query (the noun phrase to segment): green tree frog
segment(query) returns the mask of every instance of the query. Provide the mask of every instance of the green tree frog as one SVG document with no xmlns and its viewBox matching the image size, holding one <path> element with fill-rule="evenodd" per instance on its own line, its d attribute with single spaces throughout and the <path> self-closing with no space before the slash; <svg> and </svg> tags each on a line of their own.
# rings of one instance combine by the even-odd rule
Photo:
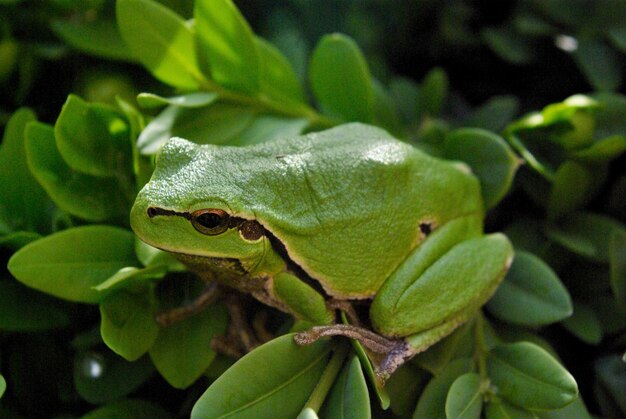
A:
<svg viewBox="0 0 626 419">
<path fill-rule="evenodd" d="M 512 262 L 513 248 L 504 234 L 483 234 L 484 211 L 479 183 L 465 164 L 436 159 L 374 127 L 360 124 L 348 124 L 326 131 L 244 147 L 200 145 L 174 137 L 160 149 L 153 177 L 138 195 L 131 214 L 132 228 L 145 243 L 172 253 L 203 279 L 217 281 L 253 295 L 260 301 L 317 325 L 295 337 L 303 345 L 323 336 L 342 335 L 357 339 L 368 349 L 383 354 L 376 371 L 385 378 L 403 362 L 437 342 L 474 314 L 492 295 Z M 346 307 L 357 300 L 369 305 L 369 317 L 360 324 L 335 324 L 336 307 Z"/>
</svg>

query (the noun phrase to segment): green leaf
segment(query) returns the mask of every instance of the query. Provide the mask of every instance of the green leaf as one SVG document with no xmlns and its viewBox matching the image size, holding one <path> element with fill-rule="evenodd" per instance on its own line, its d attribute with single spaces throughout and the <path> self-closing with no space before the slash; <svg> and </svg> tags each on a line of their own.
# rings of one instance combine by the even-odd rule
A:
<svg viewBox="0 0 626 419">
<path fill-rule="evenodd" d="M 154 369 L 148 358 L 144 357 L 134 362 L 128 362 L 108 350 L 101 352 L 84 352 L 78 353 L 74 362 L 73 380 L 76 391 L 81 398 L 93 404 L 99 404 L 113 402 L 133 392 L 154 374 Z"/>
<path fill-rule="evenodd" d="M 516 251 L 515 258 L 509 272 L 492 298 L 486 306 L 490 313 L 502 320 L 512 324 L 531 326 L 540 326 L 550 324 L 564 319 L 572 315 L 572 302 L 568 292 L 550 266 L 534 255 L 523 251 Z"/>
<path fill-rule="evenodd" d="M 620 87 L 622 79 L 622 71 L 618 54 L 601 39 L 586 37 L 582 37 L 578 39 L 578 48 L 573 52 L 573 56 L 580 69 L 590 83 L 596 90 L 603 91 L 613 91 Z"/>
<path fill-rule="evenodd" d="M 2 280 L 0 283 L 0 330 L 7 331 L 36 331 L 66 327 L 71 322 L 68 314 L 59 303 L 59 301 L 51 298 L 40 293 L 34 292 L 13 281 L 8 281 Z"/>
<path fill-rule="evenodd" d="M 154 317 L 154 310 L 151 303 L 149 293 L 136 294 L 120 291 L 109 296 L 100 303 L 101 325 L 101 334 L 104 342 L 116 353 L 129 361 L 135 361 L 149 350 L 155 341 L 159 333 L 159 329 Z"/>
<path fill-rule="evenodd" d="M 374 93 L 374 105 L 373 109 L 374 115 L 372 121 L 374 125 L 380 126 L 386 129 L 392 133 L 396 133 L 401 132 L 400 124 L 400 120 L 394 99 L 389 91 L 377 80 L 373 78 L 372 81 L 372 85 Z"/>
<path fill-rule="evenodd" d="M 414 123 L 418 119 L 419 103 L 419 96 L 420 94 L 418 85 L 412 80 L 405 78 L 396 78 L 391 81 L 389 87 L 390 93 L 393 98 L 400 113 L 403 119 L 407 123 Z"/>
<path fill-rule="evenodd" d="M 288 102 L 305 103 L 306 101 L 302 87 L 298 78 L 290 63 L 282 53 L 273 45 L 267 41 L 259 37 L 255 37 L 256 46 L 260 56 L 260 81 L 261 91 L 270 97 L 281 102 Z"/>
<path fill-rule="evenodd" d="M 611 287 L 616 301 L 622 304 L 626 304 L 626 232 L 622 231 L 614 231 L 609 240 L 609 253 L 610 273 Z"/>
<path fill-rule="evenodd" d="M 448 79 L 446 74 L 441 68 L 435 68 L 426 75 L 420 87 L 419 106 L 420 111 L 431 116 L 435 116 L 439 115 L 443 107 L 448 91 Z"/>
<path fill-rule="evenodd" d="M 293 340 L 293 334 L 287 334 L 271 341 L 257 348 L 243 357 L 213 383 L 195 404 L 191 414 L 192 419 L 219 417 L 222 415 L 234 418 L 269 417 L 285 418 L 297 416 L 317 383 L 327 363 L 331 345 L 326 341 L 319 341 L 311 345 L 297 346 Z"/>
<path fill-rule="evenodd" d="M 147 401 L 136 399 L 126 399 L 107 404 L 92 411 L 82 416 L 81 419 L 168 419 L 173 417 L 161 407 L 153 403 Z"/>
<path fill-rule="evenodd" d="M 99 19 L 95 20 L 71 20 L 53 20 L 50 25 L 54 33 L 66 43 L 84 53 L 107 59 L 115 60 L 134 61 L 134 57 L 122 38 L 119 33 L 116 23 L 111 20 Z"/>
<path fill-rule="evenodd" d="M 163 111 L 147 126 L 138 139 L 137 146 L 142 154 L 155 154 L 163 144 L 172 137 L 181 137 L 202 144 L 231 144 L 253 121 L 254 114 L 252 110 L 246 107 L 218 102 L 207 107 L 188 109 L 170 106 Z"/>
<path fill-rule="evenodd" d="M 19 231 L 14 233 L 10 233 L 0 238 L 0 247 L 3 247 L 14 250 L 18 250 L 20 248 L 33 241 L 37 240 L 42 237 L 40 234 L 27 231 Z"/>
<path fill-rule="evenodd" d="M 385 383 L 385 387 L 391 398 L 390 409 L 397 416 L 404 418 L 410 417 L 417 403 L 417 399 L 423 390 L 427 382 L 431 377 L 429 373 L 421 369 L 417 368 L 410 363 L 406 363 L 395 371 Z"/>
<path fill-rule="evenodd" d="M 219 96 L 213 92 L 195 92 L 187 94 L 171 97 L 164 97 L 151 93 L 140 93 L 137 97 L 137 101 L 140 106 L 145 109 L 158 108 L 167 105 L 172 105 L 184 108 L 194 108 L 207 106 L 214 102 Z"/>
<path fill-rule="evenodd" d="M 151 0 L 117 0 L 116 5 L 116 11 L 119 30 L 122 37 L 136 58 L 157 78 L 165 83 L 178 88 L 190 90 L 197 90 L 204 79 L 197 66 L 193 32 L 183 19 L 167 8 Z"/>
<path fill-rule="evenodd" d="M 594 417 L 589 414 L 585 405 L 580 397 L 575 400 L 575 401 L 564 407 L 564 408 L 546 411 L 540 411 L 534 412 L 538 418 L 543 419 L 590 419 Z"/>
<path fill-rule="evenodd" d="M 499 400 L 490 402 L 486 405 L 485 414 L 485 419 L 537 419 L 536 415 L 530 412 L 510 404 L 504 400 Z"/>
<path fill-rule="evenodd" d="M 473 373 L 467 373 L 457 378 L 453 383 L 450 388 L 447 395 L 445 406 L 446 417 L 452 419 L 479 419 L 481 415 L 483 400 L 483 396 L 481 392 L 481 378 L 479 374 Z"/>
<path fill-rule="evenodd" d="M 491 350 L 487 360 L 488 374 L 492 384 L 498 388 L 501 396 L 518 406 L 529 409 L 546 410 L 561 408 L 575 400 L 578 396 L 578 388 L 575 380 L 548 352 L 530 342 L 518 342 L 518 343 L 498 345 Z"/>
<path fill-rule="evenodd" d="M 145 287 L 141 287 L 149 281 L 163 278 L 167 272 L 167 266 L 163 265 L 157 265 L 144 268 L 125 267 L 121 269 L 105 281 L 92 288 L 100 292 L 109 293 L 113 291 L 126 288 L 135 291 L 135 288 L 140 288 L 143 292 Z"/>
<path fill-rule="evenodd" d="M 370 122 L 373 116 L 374 94 L 368 66 L 361 51 L 355 42 L 346 35 L 338 34 L 333 34 L 322 37 L 312 54 L 309 66 L 309 77 L 312 90 L 322 110 L 332 116 L 348 121 Z"/>
<path fill-rule="evenodd" d="M 504 140 L 499 136 L 488 131 L 474 128 L 463 128 L 452 132 L 445 139 L 445 156 L 449 159 L 462 161 L 468 164 L 480 181 L 484 202 L 487 208 L 493 207 L 504 197 L 511 187 L 514 175 L 520 165 L 518 159 Z"/>
<path fill-rule="evenodd" d="M 550 226 L 547 230 L 547 234 L 549 238 L 571 251 L 595 261 L 602 263 L 609 263 L 609 239 L 614 232 L 622 232 L 626 231 L 623 225 L 612 218 L 597 214 L 580 212 L 571 214 L 565 218 L 557 225 Z"/>
<path fill-rule="evenodd" d="M 129 127 L 123 116 L 113 109 L 104 105 L 87 103 L 77 96 L 70 95 L 64 105 L 55 125 L 55 131 L 56 143 L 60 154 L 67 164 L 76 171 L 94 176 L 113 177 L 130 170 L 130 152 Z"/>
<path fill-rule="evenodd" d="M 439 375 L 446 366 L 454 359 L 471 356 L 473 351 L 474 341 L 473 333 L 474 325 L 472 321 L 470 321 L 459 327 L 452 333 L 429 348 L 428 350 L 418 354 L 414 359 L 414 363 L 435 375 Z"/>
<path fill-rule="evenodd" d="M 201 313 L 180 321 L 160 330 L 159 335 L 150 350 L 149 354 L 156 368 L 169 384 L 176 388 L 182 389 L 188 387 L 201 376 L 215 358 L 215 352 L 209 348 L 213 337 L 225 334 L 228 316 L 225 307 L 221 305 L 212 305 Z"/>
<path fill-rule="evenodd" d="M 90 176 L 73 171 L 63 160 L 56 147 L 53 127 L 33 121 L 26 128 L 26 151 L 29 167 L 33 175 L 45 190 L 58 207 L 71 214 L 90 221 L 99 221 L 127 217 L 130 207 L 129 203 L 120 191 L 120 186 L 117 180 L 110 178 L 102 178 Z"/>
<path fill-rule="evenodd" d="M 0 148 L 0 223 L 7 226 L 0 229 L 0 235 L 13 231 L 25 230 L 30 231 L 47 232 L 50 227 L 50 217 L 47 213 L 49 201 L 45 192 L 37 182 L 28 168 L 25 150 L 25 129 L 27 124 L 36 119 L 35 114 L 27 108 L 21 108 L 14 113 L 7 123 Z"/>
<path fill-rule="evenodd" d="M 6 389 L 6 382 L 3 376 L 0 373 L 0 398 L 2 397 Z"/>
<path fill-rule="evenodd" d="M 371 416 L 369 395 L 365 379 L 358 357 L 353 356 L 346 364 L 332 388 L 325 405 L 323 412 L 322 417 L 326 418 L 349 419 L 347 418 L 364 419 L 369 419 Z"/>
<path fill-rule="evenodd" d="M 603 139 L 582 150 L 575 152 L 572 156 L 573 159 L 586 163 L 606 163 L 620 156 L 626 149 L 626 137 L 622 135 L 615 135 Z"/>
<path fill-rule="evenodd" d="M 599 389 L 606 395 L 615 406 L 615 411 L 622 415 L 626 412 L 626 399 L 623 398 L 626 393 L 626 364 L 621 360 L 618 354 L 600 357 L 595 362 L 594 369 L 597 379 Z"/>
<path fill-rule="evenodd" d="M 462 358 L 451 362 L 445 367 L 441 373 L 433 378 L 424 389 L 418 401 L 417 407 L 413 415 L 413 419 L 429 418 L 430 419 L 446 419 L 445 410 L 447 395 L 452 384 L 458 377 L 472 370 L 472 360 L 467 358 Z"/>
<path fill-rule="evenodd" d="M 589 306 L 581 303 L 575 303 L 574 308 L 573 315 L 563 321 L 563 325 L 566 329 L 586 343 L 598 345 L 602 339 L 603 335 L 602 325 L 595 313 Z"/>
<path fill-rule="evenodd" d="M 135 251 L 138 259 L 144 266 L 155 269 L 155 272 L 158 272 L 158 267 L 164 266 L 171 272 L 187 270 L 184 266 L 169 253 L 153 247 L 138 239 L 135 239 Z M 108 284 L 102 283 L 101 288 L 110 285 Z M 117 282 L 117 281 L 109 283 L 114 286 Z M 153 272 L 152 270 L 147 272 Z"/>
<path fill-rule="evenodd" d="M 195 20 L 196 42 L 196 50 L 202 71 L 218 84 L 231 89 L 247 93 L 255 93 L 259 92 L 260 74 L 260 58 L 253 32 L 244 18 L 231 0 L 201 0 L 195 2 L 194 16 Z"/>
<path fill-rule="evenodd" d="M 317 419 L 319 418 L 316 412 L 312 409 L 307 407 L 308 408 L 303 409 L 297 417 L 297 419 Z"/>
<path fill-rule="evenodd" d="M 51 235 L 26 245 L 12 256 L 8 264 L 8 269 L 19 281 L 30 287 L 67 300 L 88 303 L 99 303 L 103 298 L 103 294 L 91 288 L 105 280 L 123 267 L 137 264 L 134 252 L 134 236 L 130 231 L 114 227 L 94 225 L 73 228 Z"/>
<path fill-rule="evenodd" d="M 512 64 L 525 64 L 533 60 L 533 54 L 534 50 L 531 43 L 524 37 L 514 32 L 511 28 L 504 27 L 498 28 L 486 28 L 482 30 L 481 35 L 486 44 L 501 58 Z"/>
<path fill-rule="evenodd" d="M 249 145 L 256 144 L 280 138 L 287 138 L 294 137 L 301 134 L 308 125 L 309 121 L 303 118 L 288 118 L 272 115 L 255 115 L 251 123 L 233 141 L 237 145 Z"/>
<path fill-rule="evenodd" d="M 496 132 L 502 131 L 507 124 L 513 119 L 518 112 L 520 106 L 519 101 L 515 96 L 493 96 L 479 107 L 475 109 L 469 118 L 463 122 L 463 127 L 471 127 L 480 128 Z"/>
<path fill-rule="evenodd" d="M 554 177 L 547 204 L 547 215 L 549 220 L 554 220 L 561 216 L 584 206 L 592 198 L 593 174 L 587 167 L 573 161 L 566 161 L 557 170 Z"/>
</svg>

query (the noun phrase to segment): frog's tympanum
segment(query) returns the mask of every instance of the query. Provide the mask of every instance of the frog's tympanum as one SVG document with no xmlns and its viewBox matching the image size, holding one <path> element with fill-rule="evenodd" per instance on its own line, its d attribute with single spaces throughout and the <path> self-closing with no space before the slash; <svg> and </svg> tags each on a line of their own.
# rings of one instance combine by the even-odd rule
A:
<svg viewBox="0 0 626 419">
<path fill-rule="evenodd" d="M 381 355 L 376 371 L 384 379 L 403 362 L 449 334 L 472 315 L 490 298 L 512 262 L 512 246 L 503 234 L 483 234 L 484 211 L 479 182 L 466 165 L 434 158 L 396 139 L 381 129 L 359 124 L 349 124 L 325 131 L 246 147 L 200 145 L 174 137 L 161 148 L 152 178 L 139 194 L 131 213 L 132 228 L 144 242 L 174 254 L 191 270 L 207 280 L 219 282 L 248 293 L 264 303 L 317 325 L 295 336 L 298 343 L 305 344 L 324 336 L 341 335 L 359 340 L 366 348 Z M 369 318 L 337 325 L 336 311 L 357 301 L 368 303 Z"/>
</svg>

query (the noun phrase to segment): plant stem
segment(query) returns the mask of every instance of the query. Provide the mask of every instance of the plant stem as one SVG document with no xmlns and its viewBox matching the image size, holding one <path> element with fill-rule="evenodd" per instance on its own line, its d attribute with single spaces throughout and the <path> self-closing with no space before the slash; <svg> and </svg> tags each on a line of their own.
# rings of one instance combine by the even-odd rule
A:
<svg viewBox="0 0 626 419">
<path fill-rule="evenodd" d="M 308 407 L 318 412 L 333 384 L 339 372 L 348 353 L 350 346 L 342 343 L 335 350 L 331 359 L 312 393 L 303 409 Z"/>
<path fill-rule="evenodd" d="M 474 338 L 475 342 L 474 357 L 476 363 L 477 363 L 480 376 L 484 379 L 487 379 L 488 376 L 486 364 L 486 356 L 489 349 L 486 343 L 484 332 L 484 318 L 482 312 L 479 311 L 476 317 L 476 320 L 474 326 Z"/>
</svg>

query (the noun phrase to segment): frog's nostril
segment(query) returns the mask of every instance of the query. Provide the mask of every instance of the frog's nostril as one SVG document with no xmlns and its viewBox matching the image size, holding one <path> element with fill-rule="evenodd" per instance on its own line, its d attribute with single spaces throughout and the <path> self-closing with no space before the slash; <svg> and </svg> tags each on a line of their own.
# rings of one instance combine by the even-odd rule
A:
<svg viewBox="0 0 626 419">
<path fill-rule="evenodd" d="M 147 214 L 149 218 L 152 218 L 159 214 L 157 209 L 153 207 L 149 207 L 147 210 Z"/>
</svg>

